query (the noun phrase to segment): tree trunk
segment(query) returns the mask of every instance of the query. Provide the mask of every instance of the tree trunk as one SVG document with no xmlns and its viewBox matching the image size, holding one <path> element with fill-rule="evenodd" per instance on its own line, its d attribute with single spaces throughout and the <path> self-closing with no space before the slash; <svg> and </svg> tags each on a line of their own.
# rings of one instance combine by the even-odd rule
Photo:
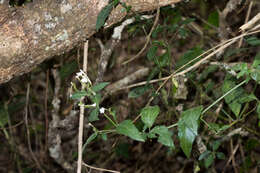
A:
<svg viewBox="0 0 260 173">
<path fill-rule="evenodd" d="M 97 17 L 102 8 L 108 4 L 108 0 L 53 0 L 34 0 L 33 3 L 28 3 L 20 7 L 10 7 L 7 0 L 2 0 L 0 3 L 0 84 L 6 82 L 15 77 L 31 71 L 32 69 L 45 60 L 54 56 L 55 55 L 59 55 L 70 50 L 81 42 L 88 38 L 96 32 L 95 28 Z M 159 6 L 163 6 L 179 2 L 180 0 L 120 0 L 133 8 L 131 10 L 138 13 L 155 9 Z M 106 28 L 120 21 L 127 15 L 126 12 L 120 4 L 111 13 L 107 22 Z"/>
</svg>

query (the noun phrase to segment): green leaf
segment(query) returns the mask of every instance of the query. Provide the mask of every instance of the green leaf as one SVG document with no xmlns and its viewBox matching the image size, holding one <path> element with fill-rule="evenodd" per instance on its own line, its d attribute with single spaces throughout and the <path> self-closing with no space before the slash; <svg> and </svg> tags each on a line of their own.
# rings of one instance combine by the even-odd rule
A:
<svg viewBox="0 0 260 173">
<path fill-rule="evenodd" d="M 159 106 L 148 106 L 144 108 L 141 111 L 141 119 L 145 125 L 149 128 L 151 128 L 160 111 L 160 110 Z"/>
<path fill-rule="evenodd" d="M 252 37 L 246 38 L 246 42 L 250 45 L 252 46 L 256 46 L 260 45 L 260 41 L 257 37 L 253 36 Z"/>
<path fill-rule="evenodd" d="M 129 149 L 130 145 L 127 143 L 121 143 L 117 145 L 115 149 L 115 152 L 117 156 L 122 156 L 126 158 L 129 158 Z"/>
<path fill-rule="evenodd" d="M 260 64 L 260 52 L 258 52 L 257 55 L 256 55 L 252 65 L 253 68 L 258 68 L 258 67 Z"/>
<path fill-rule="evenodd" d="M 4 104 L 1 104 L 0 107 L 0 127 L 4 128 L 3 127 L 8 123 L 9 116 L 8 112 L 5 108 Z"/>
<path fill-rule="evenodd" d="M 204 70 L 203 71 L 199 77 L 199 80 L 200 82 L 206 79 L 207 79 L 208 76 L 213 73 L 217 71 L 218 70 L 218 66 L 216 65 L 211 65 L 209 66 Z"/>
<path fill-rule="evenodd" d="M 234 69 L 235 71 L 239 71 L 239 72 L 236 77 L 239 78 L 244 76 L 248 76 L 249 72 L 248 65 L 247 63 L 240 63 L 236 65 L 231 69 Z"/>
<path fill-rule="evenodd" d="M 178 135 L 180 142 L 181 147 L 183 151 L 187 157 L 190 157 L 191 149 L 192 149 L 192 145 L 194 141 L 196 136 L 198 135 L 199 119 L 200 116 L 203 108 L 204 107 L 200 106 L 182 112 L 181 117 L 178 122 Z"/>
<path fill-rule="evenodd" d="M 213 162 L 215 158 L 215 157 L 214 153 L 210 153 L 208 156 L 208 157 L 205 158 L 204 163 L 206 168 L 210 168 L 209 167 Z"/>
<path fill-rule="evenodd" d="M 240 101 L 240 99 L 244 97 L 246 94 L 243 88 L 241 87 L 239 87 L 224 98 L 226 103 L 227 103 L 229 107 L 236 116 L 237 118 L 239 115 L 240 111 L 242 107 L 242 105 Z M 229 76 L 227 76 L 222 86 L 222 90 L 223 94 L 224 94 L 236 86 L 236 79 L 232 77 L 231 79 Z"/>
<path fill-rule="evenodd" d="M 97 104 L 98 105 L 99 105 L 101 98 L 101 94 L 97 93 L 96 95 L 90 97 L 91 101 Z"/>
<path fill-rule="evenodd" d="M 69 63 L 63 65 L 60 70 L 59 73 L 61 80 L 63 80 L 77 70 L 77 65 L 76 61 L 73 61 Z"/>
<path fill-rule="evenodd" d="M 248 139 L 245 144 L 244 147 L 247 152 L 249 152 L 255 149 L 260 146 L 260 143 L 258 139 Z"/>
<path fill-rule="evenodd" d="M 180 57 L 176 64 L 176 69 L 177 69 L 184 65 L 190 61 L 194 59 L 202 53 L 203 51 L 200 47 L 197 47 L 193 48 L 184 53 L 184 55 Z M 190 66 L 202 58 L 198 58 L 198 59 L 193 61 L 193 62 L 186 66 L 186 68 Z"/>
<path fill-rule="evenodd" d="M 169 65 L 170 61 L 170 58 L 171 56 L 167 48 L 166 51 L 164 54 L 160 56 L 155 58 L 155 62 L 158 67 L 162 68 L 168 65 Z"/>
<path fill-rule="evenodd" d="M 240 103 L 245 103 L 257 100 L 257 97 L 252 93 L 248 95 L 243 95 L 239 100 Z"/>
<path fill-rule="evenodd" d="M 118 0 L 114 0 L 113 2 L 108 4 L 108 5 L 104 7 L 98 15 L 96 24 L 96 28 L 97 32 L 102 26 L 104 26 L 106 20 L 111 12 L 113 8 L 113 7 L 117 5 L 119 1 Z"/>
<path fill-rule="evenodd" d="M 212 152 L 207 150 L 205 151 L 200 155 L 198 160 L 200 161 L 206 158 L 207 156 L 208 158 L 208 155 Z"/>
<path fill-rule="evenodd" d="M 252 69 L 252 71 L 250 73 L 250 77 L 254 80 L 259 84 L 260 84 L 260 68 L 258 69 Z"/>
<path fill-rule="evenodd" d="M 156 58 L 156 54 L 158 47 L 158 46 L 153 44 L 150 48 L 147 53 L 147 56 L 148 60 L 152 61 Z"/>
<path fill-rule="evenodd" d="M 109 112 L 112 116 L 115 122 L 117 122 L 116 111 L 116 109 L 110 108 L 109 107 Z"/>
<path fill-rule="evenodd" d="M 225 159 L 225 154 L 221 152 L 217 152 L 216 155 L 217 158 L 223 160 Z"/>
<path fill-rule="evenodd" d="M 97 106 L 96 108 L 92 110 L 89 117 L 88 118 L 90 122 L 96 121 L 100 119 L 98 118 L 99 112 L 99 107 Z"/>
<path fill-rule="evenodd" d="M 209 24 L 211 24 L 215 26 L 216 27 L 220 26 L 219 25 L 219 16 L 217 11 L 213 11 L 215 12 L 210 13 L 208 17 L 208 20 L 207 20 Z M 212 28 L 210 26 L 206 25 L 206 29 Z"/>
<path fill-rule="evenodd" d="M 87 140 L 84 144 L 82 148 L 83 153 L 87 145 L 91 142 L 97 137 L 98 133 L 96 132 L 95 132 L 90 136 L 89 136 Z"/>
<path fill-rule="evenodd" d="M 258 102 L 258 105 L 256 110 L 259 120 L 260 118 L 260 102 Z"/>
<path fill-rule="evenodd" d="M 125 120 L 119 124 L 116 129 L 117 133 L 128 136 L 129 137 L 133 139 L 138 141 L 145 142 L 144 138 L 142 136 L 131 120 Z"/>
<path fill-rule="evenodd" d="M 230 60 L 229 59 L 229 57 L 234 56 L 247 51 L 250 49 L 248 48 L 236 48 L 232 47 L 234 48 L 230 48 L 225 51 L 227 53 L 224 54 L 224 58 L 222 58 L 226 61 Z"/>
<path fill-rule="evenodd" d="M 190 23 L 195 21 L 195 18 L 187 18 L 179 23 L 182 25 L 186 25 Z"/>
<path fill-rule="evenodd" d="M 103 133 L 102 132 L 101 137 L 103 141 L 107 141 L 107 134 Z"/>
<path fill-rule="evenodd" d="M 166 126 L 157 126 L 153 128 L 150 132 L 150 133 L 153 138 L 154 135 L 152 134 L 156 134 L 159 135 L 158 142 L 160 142 L 162 144 L 171 148 L 174 148 L 175 147 L 171 136 L 172 136 L 172 133 L 170 132 Z"/>
<path fill-rule="evenodd" d="M 106 87 L 109 83 L 110 82 L 103 82 L 99 83 L 93 86 L 92 89 L 94 92 L 98 92 L 99 91 Z"/>
<path fill-rule="evenodd" d="M 217 150 L 219 147 L 221 143 L 221 141 L 217 140 L 215 142 L 214 140 L 212 147 L 213 151 L 217 151 Z"/>
<path fill-rule="evenodd" d="M 143 86 L 135 88 L 129 92 L 128 97 L 129 98 L 136 98 L 141 96 L 150 89 L 150 86 L 146 85 L 144 86 Z"/>
<path fill-rule="evenodd" d="M 80 99 L 88 94 L 87 93 L 86 91 L 78 91 L 76 92 L 73 94 L 72 93 L 71 99 L 72 99 L 76 100 L 74 99 Z"/>
<path fill-rule="evenodd" d="M 216 131 L 218 133 L 225 130 L 230 127 L 229 125 L 225 125 L 213 123 L 207 123 L 209 124 L 209 128 L 212 130 Z"/>
</svg>

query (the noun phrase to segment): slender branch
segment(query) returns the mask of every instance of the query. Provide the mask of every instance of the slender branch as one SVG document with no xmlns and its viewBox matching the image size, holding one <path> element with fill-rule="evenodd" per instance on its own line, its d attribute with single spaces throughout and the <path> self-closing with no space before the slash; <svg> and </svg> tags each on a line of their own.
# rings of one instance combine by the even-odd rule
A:
<svg viewBox="0 0 260 173">
<path fill-rule="evenodd" d="M 77 169 L 77 173 L 81 173 L 82 165 L 82 151 L 83 135 L 84 119 L 84 112 L 85 106 L 84 104 L 80 104 L 80 111 L 79 126 L 78 143 L 78 154 Z M 84 45 L 84 55 L 83 66 L 83 70 L 87 75 L 87 69 L 88 53 L 88 40 L 87 40 Z M 80 103 L 83 103 L 84 99 L 84 97 L 83 96 L 80 100 Z M 84 89 L 84 85 L 82 85 L 82 90 Z"/>
</svg>

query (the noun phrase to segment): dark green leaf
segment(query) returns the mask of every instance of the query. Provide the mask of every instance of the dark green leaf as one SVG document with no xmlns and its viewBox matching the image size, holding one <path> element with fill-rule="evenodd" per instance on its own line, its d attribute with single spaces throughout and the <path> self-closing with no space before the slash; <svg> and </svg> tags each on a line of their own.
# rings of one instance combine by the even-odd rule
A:
<svg viewBox="0 0 260 173">
<path fill-rule="evenodd" d="M 72 61 L 72 62 L 65 64 L 62 66 L 59 72 L 61 80 L 63 80 L 77 70 L 77 65 L 76 61 Z"/>
<path fill-rule="evenodd" d="M 182 27 L 180 27 L 178 31 L 179 36 L 182 38 L 186 38 L 188 36 L 189 32 L 190 31 Z"/>
<path fill-rule="evenodd" d="M 116 6 L 118 4 L 118 0 L 117 0 L 113 1 L 114 2 L 108 4 L 108 5 L 104 7 L 98 15 L 96 24 L 96 28 L 97 32 L 103 25 L 104 27 L 105 22 L 112 10 L 114 6 Z"/>
<path fill-rule="evenodd" d="M 213 11 L 215 12 L 211 12 L 208 17 L 208 20 L 207 20 L 209 24 L 214 25 L 212 26 L 218 27 L 219 25 L 219 16 L 217 11 Z M 206 25 L 206 29 L 210 29 L 211 27 L 208 25 Z"/>
<path fill-rule="evenodd" d="M 109 83 L 110 82 L 103 82 L 99 83 L 93 86 L 92 89 L 94 92 L 98 92 L 99 91 L 106 87 Z"/>
<path fill-rule="evenodd" d="M 248 76 L 249 72 L 248 66 L 247 63 L 240 63 L 236 65 L 231 69 L 234 69 L 235 71 L 239 71 L 239 72 L 236 77 L 239 78 L 244 76 Z"/>
<path fill-rule="evenodd" d="M 257 68 L 257 70 L 260 64 L 260 52 L 258 52 L 257 55 L 256 55 L 252 65 L 253 68 Z"/>
<path fill-rule="evenodd" d="M 99 112 L 99 107 L 97 106 L 96 108 L 92 110 L 89 117 L 88 118 L 90 122 L 96 121 L 100 119 L 98 118 Z"/>
<path fill-rule="evenodd" d="M 227 49 L 227 50 L 224 56 L 224 60 L 226 60 L 227 61 L 229 57 L 237 55 L 243 52 L 245 52 L 249 50 L 248 48 L 233 48 L 235 47 L 231 48 Z"/>
<path fill-rule="evenodd" d="M 97 104 L 98 105 L 99 105 L 101 98 L 101 94 L 97 93 L 96 95 L 90 97 L 91 101 Z"/>
<path fill-rule="evenodd" d="M 157 45 L 152 45 L 148 51 L 147 56 L 148 60 L 152 61 L 156 58 L 156 54 L 158 47 Z"/>
<path fill-rule="evenodd" d="M 130 91 L 128 95 L 128 98 L 135 98 L 139 97 L 149 90 L 150 88 L 150 87 L 146 85 L 144 86 L 138 87 Z"/>
<path fill-rule="evenodd" d="M 249 45 L 253 46 L 257 46 L 260 45 L 260 41 L 257 37 L 253 36 L 248 38 L 247 37 L 246 41 Z"/>
<path fill-rule="evenodd" d="M 76 92 L 73 94 L 72 93 L 71 99 L 72 99 L 76 100 L 74 99 L 80 99 L 88 94 L 87 93 L 86 91 L 78 91 Z"/>
<path fill-rule="evenodd" d="M 260 103 L 259 101 L 257 107 L 256 111 L 259 119 L 260 119 Z"/>
<path fill-rule="evenodd" d="M 184 55 L 180 57 L 176 64 L 176 69 L 177 69 L 184 65 L 190 61 L 194 59 L 202 53 L 203 51 L 200 47 L 196 47 L 192 49 L 187 51 L 188 52 L 184 53 Z M 198 59 L 186 66 L 186 68 L 190 66 L 202 58 L 198 58 Z"/>
<path fill-rule="evenodd" d="M 251 151 L 254 149 L 255 149 L 260 146 L 260 144 L 259 140 L 255 139 L 248 139 L 246 142 L 245 147 L 244 147 L 246 151 L 250 152 Z"/>
<path fill-rule="evenodd" d="M 213 151 L 217 151 L 217 150 L 219 147 L 221 143 L 219 140 L 215 140 L 217 141 L 214 141 L 212 147 Z"/>
<path fill-rule="evenodd" d="M 245 97 L 243 96 L 247 95 L 242 87 L 240 87 L 238 88 L 225 97 L 225 101 L 228 105 L 229 107 L 236 116 L 237 118 L 239 114 L 241 109 L 242 105 L 239 99 Z M 222 90 L 223 94 L 224 94 L 236 86 L 236 79 L 227 77 L 226 78 L 222 86 Z"/>
<path fill-rule="evenodd" d="M 162 144 L 171 148 L 174 148 L 175 147 L 171 136 L 172 136 L 172 134 L 168 129 L 166 126 L 157 126 L 153 128 L 150 132 L 150 134 L 156 134 L 159 135 L 158 142 L 160 142 Z M 152 136 L 154 135 L 150 135 Z"/>
<path fill-rule="evenodd" d="M 200 106 L 182 112 L 181 117 L 178 122 L 178 135 L 180 142 L 181 147 L 187 157 L 190 157 L 191 149 L 192 149 L 192 145 L 194 141 L 196 136 L 198 135 L 199 119 L 200 116 L 203 108 L 204 107 Z"/>
<path fill-rule="evenodd" d="M 257 100 L 257 97 L 252 93 L 248 95 L 244 95 L 239 99 L 239 103 L 245 103 Z"/>
<path fill-rule="evenodd" d="M 260 68 L 258 69 L 252 69 L 252 71 L 250 73 L 251 78 L 257 82 L 259 85 L 260 83 Z"/>
<path fill-rule="evenodd" d="M 0 104 L 0 127 L 4 128 L 3 127 L 8 123 L 9 116 L 8 112 L 5 108 L 4 104 Z"/>
<path fill-rule="evenodd" d="M 87 140 L 83 146 L 82 149 L 83 153 L 87 145 L 91 142 L 97 137 L 98 133 L 96 132 L 95 132 L 90 136 L 89 136 Z"/>
<path fill-rule="evenodd" d="M 200 76 L 199 78 L 199 82 L 200 81 L 207 79 L 208 75 L 211 75 L 209 74 L 213 73 L 218 70 L 218 66 L 216 65 L 211 65 L 204 70 L 203 71 Z"/>
<path fill-rule="evenodd" d="M 135 140 L 143 142 L 145 141 L 141 134 L 135 126 L 131 120 L 125 120 L 119 124 L 116 129 L 117 133 L 128 136 L 129 137 Z"/>
<path fill-rule="evenodd" d="M 149 81 L 155 77 L 160 71 L 160 70 L 157 66 L 151 69 L 153 70 L 150 72 L 148 77 L 147 78 L 147 85 L 146 86 L 150 88 L 152 88 L 151 85 L 148 85 Z"/>
<path fill-rule="evenodd" d="M 214 153 L 210 153 L 208 156 L 208 157 L 205 158 L 204 163 L 206 168 L 210 168 L 209 167 L 213 162 L 215 158 Z"/>
<path fill-rule="evenodd" d="M 156 38 L 158 33 L 161 33 L 162 32 L 164 27 L 159 24 L 158 24 L 156 28 L 155 29 L 152 34 L 152 38 Z"/>
<path fill-rule="evenodd" d="M 208 157 L 208 155 L 212 152 L 207 150 L 205 151 L 200 155 L 198 160 L 200 161 L 201 160 L 206 159 L 204 158 Z"/>
<path fill-rule="evenodd" d="M 224 160 L 225 158 L 225 154 L 221 152 L 217 152 L 216 155 L 218 159 Z"/>
<path fill-rule="evenodd" d="M 160 110 L 159 106 L 148 106 L 144 108 L 141 111 L 141 119 L 145 125 L 149 128 L 151 128 L 160 111 Z"/>
<path fill-rule="evenodd" d="M 107 141 L 107 134 L 102 133 L 101 136 L 102 140 Z"/>
<path fill-rule="evenodd" d="M 154 62 L 156 63 L 158 67 L 162 68 L 168 65 L 169 65 L 170 61 L 170 54 L 168 50 L 168 48 L 165 53 L 162 55 L 158 57 L 156 57 Z"/>
<path fill-rule="evenodd" d="M 190 23 L 195 21 L 195 19 L 193 18 L 187 18 L 179 23 L 182 25 L 186 25 Z"/>
<path fill-rule="evenodd" d="M 115 152 L 117 156 L 122 156 L 126 158 L 129 158 L 129 144 L 125 143 L 121 143 L 117 145 L 115 149 Z"/>
<path fill-rule="evenodd" d="M 113 118 L 115 122 L 117 122 L 116 111 L 116 110 L 112 108 L 113 109 L 109 108 L 109 111 Z"/>
</svg>

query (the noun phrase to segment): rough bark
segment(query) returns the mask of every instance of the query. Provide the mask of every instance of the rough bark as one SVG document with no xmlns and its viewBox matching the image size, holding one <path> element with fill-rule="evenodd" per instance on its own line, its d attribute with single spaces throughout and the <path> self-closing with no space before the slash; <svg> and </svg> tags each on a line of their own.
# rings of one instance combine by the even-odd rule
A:
<svg viewBox="0 0 260 173">
<path fill-rule="evenodd" d="M 9 7 L 7 0 L 0 0 L 0 84 L 6 82 L 15 77 L 31 71 L 32 69 L 45 60 L 54 56 L 62 54 L 68 51 L 92 35 L 96 32 L 95 27 L 98 14 L 103 7 L 107 5 L 108 0 L 34 0 L 33 2 L 20 7 Z M 163 6 L 179 2 L 180 0 L 120 0 L 128 5 L 132 6 L 131 10 L 138 13 L 155 9 L 159 6 Z M 119 5 L 113 10 L 108 19 L 106 27 L 108 27 L 122 20 L 127 14 L 123 7 Z"/>
</svg>

